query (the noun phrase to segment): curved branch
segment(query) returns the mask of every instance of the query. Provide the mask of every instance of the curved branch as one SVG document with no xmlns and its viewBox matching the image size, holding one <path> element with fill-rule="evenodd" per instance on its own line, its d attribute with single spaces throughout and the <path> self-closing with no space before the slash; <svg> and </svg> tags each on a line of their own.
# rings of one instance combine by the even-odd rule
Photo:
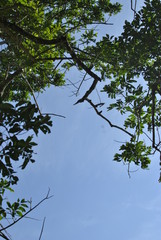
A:
<svg viewBox="0 0 161 240">
<path fill-rule="evenodd" d="M 73 59 L 77 64 L 80 67 L 90 76 L 94 79 L 94 80 L 91 86 L 88 91 L 86 91 L 85 95 L 75 103 L 75 105 L 79 103 L 84 102 L 87 98 L 92 92 L 95 88 L 98 82 L 101 81 L 101 78 L 96 74 L 92 71 L 91 72 L 91 68 L 87 67 L 80 59 L 76 54 L 66 39 L 65 44 L 67 49 L 69 53 Z"/>
<path fill-rule="evenodd" d="M 86 92 L 82 98 L 77 101 L 74 105 L 76 105 L 76 104 L 84 102 L 86 100 L 87 100 L 88 97 L 96 87 L 96 86 L 98 82 L 98 81 L 99 80 L 95 79 L 92 84 L 91 86 Z"/>
<path fill-rule="evenodd" d="M 51 113 L 41 113 L 41 115 L 46 115 L 58 117 L 63 118 L 67 118 L 64 116 L 59 114 Z"/>
<path fill-rule="evenodd" d="M 107 122 L 109 122 L 107 123 L 111 126 L 109 127 L 113 127 L 116 128 L 124 132 L 130 136 L 131 137 L 135 136 L 123 128 L 116 125 L 112 124 L 110 120 L 105 117 L 102 113 L 102 111 L 98 111 L 97 106 L 99 105 L 95 105 L 90 99 L 86 98 L 85 100 L 91 105 L 97 114 L 98 115 L 102 118 Z"/>
<path fill-rule="evenodd" d="M 42 203 L 46 200 L 47 200 L 53 196 L 48 195 L 50 194 L 50 189 L 49 189 L 46 196 L 33 207 L 29 209 L 31 210 L 29 210 L 22 216 L 16 220 L 12 223 L 7 226 L 0 229 L 0 233 L 3 233 L 1 232 L 9 228 L 14 225 L 27 215 L 40 205 Z"/>
<path fill-rule="evenodd" d="M 70 45 L 70 44 L 67 40 L 67 38 L 65 42 L 66 48 L 73 59 L 78 65 L 80 67 L 84 69 L 85 71 L 86 72 L 93 78 L 98 81 L 101 81 L 101 78 L 97 76 L 94 72 L 92 72 L 90 68 L 85 65 L 76 54 Z"/>
</svg>

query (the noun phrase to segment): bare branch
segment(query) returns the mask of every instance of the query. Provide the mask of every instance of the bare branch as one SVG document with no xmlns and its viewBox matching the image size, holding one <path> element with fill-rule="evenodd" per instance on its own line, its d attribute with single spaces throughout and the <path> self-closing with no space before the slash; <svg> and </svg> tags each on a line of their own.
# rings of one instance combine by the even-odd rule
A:
<svg viewBox="0 0 161 240">
<path fill-rule="evenodd" d="M 155 121 L 154 117 L 155 113 L 155 86 L 153 86 L 152 91 L 152 146 L 154 149 L 155 145 Z"/>
<path fill-rule="evenodd" d="M 44 228 L 46 217 L 45 219 L 44 217 L 43 222 L 40 234 L 39 240 L 41 240 L 42 235 Z"/>
<path fill-rule="evenodd" d="M 96 87 L 96 92 L 100 103 L 101 105 L 101 98 L 97 89 Z"/>
<path fill-rule="evenodd" d="M 136 11 L 137 0 L 135 0 L 135 4 L 133 9 L 133 0 L 131 0 L 131 9 L 134 13 L 134 17 L 135 17 Z"/>
<path fill-rule="evenodd" d="M 42 113 L 41 112 L 38 104 L 33 90 L 28 80 L 22 75 L 24 80 L 25 80 L 29 87 L 31 91 L 31 93 L 34 99 L 36 105 L 38 109 L 40 115 L 42 115 Z"/>
<path fill-rule="evenodd" d="M 91 25 L 95 24 L 98 25 L 115 25 L 113 23 L 109 23 L 105 21 L 106 22 L 94 22 L 89 24 Z"/>
<path fill-rule="evenodd" d="M 67 118 L 64 116 L 59 114 L 51 113 L 43 113 L 40 115 L 49 115 L 63 118 Z"/>
<path fill-rule="evenodd" d="M 40 109 L 37 101 L 33 90 L 28 80 L 23 76 L 23 78 L 27 83 L 31 91 L 31 93 L 34 99 L 36 105 L 38 109 L 40 115 L 52 115 L 57 117 L 66 118 L 65 116 L 59 114 L 49 113 L 41 113 L 41 110 Z"/>
<path fill-rule="evenodd" d="M 91 71 L 91 68 L 87 67 L 80 59 L 76 54 L 66 39 L 65 44 L 67 49 L 69 53 L 73 59 L 78 65 L 80 67 L 84 69 L 85 71 L 86 72 L 93 78 L 97 80 L 97 81 L 101 81 L 101 78 L 97 76 L 94 72 Z"/>
<path fill-rule="evenodd" d="M 86 72 L 83 78 L 80 83 L 76 92 L 76 98 L 78 96 L 80 89 L 83 83 L 84 82 L 87 75 L 87 74 Z"/>
<path fill-rule="evenodd" d="M 40 201 L 33 207 L 29 208 L 31 209 L 29 210 L 22 216 L 16 220 L 12 223 L 6 226 L 7 227 L 2 227 L 0 230 L 0 232 L 1 234 L 3 230 L 4 231 L 9 228 L 16 224 L 18 222 L 23 218 L 26 216 L 35 209 L 46 200 L 50 199 L 50 198 L 54 196 L 50 195 L 52 196 L 49 196 L 50 192 L 50 189 L 49 189 L 45 197 Z"/>
<path fill-rule="evenodd" d="M 82 98 L 77 101 L 74 105 L 76 105 L 76 104 L 84 102 L 86 100 L 87 100 L 88 97 L 96 87 L 96 86 L 98 82 L 98 81 L 99 80 L 95 79 L 92 84 L 91 86 L 86 92 Z"/>
<path fill-rule="evenodd" d="M 130 161 L 128 164 L 128 170 L 127 170 L 129 178 L 131 178 L 130 171 Z"/>
<path fill-rule="evenodd" d="M 130 136 L 131 137 L 133 137 L 133 134 L 132 134 L 123 128 L 116 125 L 112 124 L 110 120 L 105 117 L 102 113 L 102 111 L 98 111 L 97 107 L 98 106 L 94 104 L 90 99 L 86 98 L 85 100 L 92 106 L 97 114 L 98 115 L 102 118 L 107 122 L 108 122 L 110 126 L 118 129 L 124 132 Z"/>
<path fill-rule="evenodd" d="M 95 88 L 99 80 L 100 82 L 101 80 L 101 78 L 92 71 L 91 72 L 92 65 L 90 68 L 85 65 L 76 54 L 70 45 L 67 40 L 65 41 L 66 47 L 69 53 L 73 59 L 78 65 L 80 67 L 84 69 L 87 74 L 91 76 L 94 80 L 90 88 L 89 89 L 82 98 L 78 100 L 75 104 L 81 103 L 82 102 L 86 100 L 86 99 L 91 93 Z"/>
<path fill-rule="evenodd" d="M 0 237 L 1 237 L 6 240 L 10 240 L 4 233 L 0 233 Z"/>
</svg>

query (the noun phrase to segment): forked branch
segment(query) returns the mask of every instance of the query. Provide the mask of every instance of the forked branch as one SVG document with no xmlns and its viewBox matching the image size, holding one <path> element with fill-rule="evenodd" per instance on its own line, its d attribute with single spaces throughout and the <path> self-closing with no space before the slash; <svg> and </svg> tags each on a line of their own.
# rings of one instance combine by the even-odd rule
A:
<svg viewBox="0 0 161 240">
<path fill-rule="evenodd" d="M 94 79 L 94 80 L 91 86 L 87 92 L 86 90 L 86 92 L 82 98 L 78 100 L 75 104 L 77 104 L 85 101 L 95 88 L 98 82 L 101 81 L 101 78 L 96 74 L 92 71 L 91 72 L 91 68 L 86 66 L 80 59 L 74 51 L 67 40 L 65 42 L 67 50 L 71 56 L 78 66 L 82 68 L 86 73 Z"/>
<path fill-rule="evenodd" d="M 130 136 L 130 137 L 134 137 L 134 135 L 129 132 L 125 129 L 116 125 L 111 123 L 111 121 L 102 114 L 102 111 L 100 111 L 97 109 L 98 105 L 95 105 L 90 99 L 86 98 L 85 100 L 90 104 L 97 114 L 99 116 L 107 122 L 109 122 L 107 123 L 111 126 L 109 127 L 113 127 L 116 128 L 124 132 Z"/>
<path fill-rule="evenodd" d="M 51 195 L 50 197 L 50 189 L 49 189 L 45 197 L 40 201 L 33 207 L 32 207 L 23 215 L 21 217 L 17 219 L 12 223 L 6 226 L 7 227 L 2 227 L 0 230 L 0 234 L 7 229 L 11 227 L 21 220 L 23 218 L 33 211 L 35 209 L 46 200 L 50 199 L 50 198 L 54 196 Z"/>
</svg>

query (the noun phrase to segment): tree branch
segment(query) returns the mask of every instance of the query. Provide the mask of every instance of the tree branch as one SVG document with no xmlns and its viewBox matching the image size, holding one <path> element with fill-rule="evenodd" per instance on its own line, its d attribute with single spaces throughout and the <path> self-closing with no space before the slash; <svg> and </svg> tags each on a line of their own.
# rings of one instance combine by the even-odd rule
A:
<svg viewBox="0 0 161 240">
<path fill-rule="evenodd" d="M 52 40 L 48 39 L 44 39 L 40 37 L 36 37 L 28 32 L 24 30 L 20 27 L 18 26 L 14 23 L 12 23 L 8 21 L 4 18 L 0 18 L 0 22 L 5 28 L 9 28 L 10 29 L 18 34 L 19 34 L 29 39 L 33 42 L 38 43 L 36 44 L 48 45 L 59 44 L 65 41 L 66 39 L 66 37 L 62 35 L 62 36 L 56 38 L 50 39 Z"/>
<path fill-rule="evenodd" d="M 39 239 L 40 240 L 41 240 L 42 235 L 44 228 L 46 217 L 45 219 L 44 217 L 43 222 L 40 234 Z"/>
<path fill-rule="evenodd" d="M 82 102 L 86 100 L 86 99 L 91 93 L 95 88 L 99 80 L 100 82 L 101 80 L 102 79 L 98 76 L 92 71 L 91 70 L 91 66 L 90 68 L 85 65 L 76 54 L 66 39 L 65 43 L 67 50 L 73 59 L 77 64 L 80 67 L 84 69 L 87 74 L 93 78 L 94 80 L 90 88 L 89 89 L 82 98 L 78 100 L 75 104 L 81 103 Z"/>
<path fill-rule="evenodd" d="M 59 114 L 51 113 L 41 113 L 41 115 L 47 115 L 54 116 L 62 118 L 67 118 L 64 116 Z"/>
<path fill-rule="evenodd" d="M 84 69 L 85 71 L 86 72 L 93 78 L 97 80 L 97 81 L 101 81 L 101 78 L 97 76 L 94 72 L 92 72 L 90 68 L 85 65 L 76 54 L 66 39 L 65 44 L 67 49 L 69 53 L 73 59 L 78 65 L 80 67 Z"/>
<path fill-rule="evenodd" d="M 152 89 L 152 147 L 155 148 L 155 88 L 157 87 L 153 86 Z"/>
<path fill-rule="evenodd" d="M 6 240 L 10 240 L 5 234 L 1 232 L 0 234 L 0 238 L 1 237 Z"/>
<path fill-rule="evenodd" d="M 53 196 L 49 196 L 50 190 L 51 189 L 49 189 L 46 196 L 33 207 L 29 209 L 31 210 L 29 210 L 22 216 L 16 220 L 12 223 L 7 226 L 0 229 L 0 233 L 2 233 L 2 231 L 4 231 L 14 225 L 27 215 L 31 212 L 46 200 L 47 200 Z"/>
<path fill-rule="evenodd" d="M 131 137 L 133 137 L 133 134 L 132 134 L 126 130 L 121 127 L 118 126 L 111 123 L 111 121 L 105 117 L 102 113 L 102 111 L 98 111 L 97 106 L 99 105 L 95 105 L 90 99 L 86 98 L 85 100 L 91 105 L 97 114 L 99 116 L 105 120 L 105 121 L 109 123 L 110 127 L 113 127 L 118 129 L 124 132 L 130 136 Z"/>
<path fill-rule="evenodd" d="M 21 68 L 18 69 L 18 70 L 13 73 L 8 75 L 5 79 L 0 85 L 0 96 L 2 97 L 6 88 L 8 85 L 13 79 L 15 77 L 22 73 L 23 69 Z"/>
<path fill-rule="evenodd" d="M 76 104 L 84 102 L 86 100 L 87 100 L 88 97 L 96 87 L 97 83 L 98 83 L 97 79 L 95 79 L 92 84 L 91 86 L 86 92 L 82 98 L 77 101 L 74 105 L 76 105 Z"/>
<path fill-rule="evenodd" d="M 25 80 L 29 87 L 31 91 L 31 93 L 34 99 L 36 105 L 38 109 L 40 115 L 42 115 L 42 113 L 41 112 L 38 104 L 33 90 L 28 80 L 27 81 L 27 77 L 26 79 L 22 74 L 23 79 Z"/>
</svg>

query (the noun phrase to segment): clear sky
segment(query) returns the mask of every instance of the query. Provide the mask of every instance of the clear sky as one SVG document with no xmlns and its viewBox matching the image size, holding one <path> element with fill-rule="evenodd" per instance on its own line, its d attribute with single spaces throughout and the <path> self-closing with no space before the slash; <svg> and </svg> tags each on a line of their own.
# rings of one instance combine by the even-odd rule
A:
<svg viewBox="0 0 161 240">
<path fill-rule="evenodd" d="M 131 174 L 131 178 L 128 177 L 126 165 L 112 161 L 114 153 L 119 150 L 119 143 L 115 140 L 122 141 L 126 140 L 126 136 L 122 133 L 115 129 L 112 129 L 90 109 L 89 105 L 85 103 L 74 106 L 76 99 L 71 96 L 71 88 L 64 87 L 62 88 L 51 88 L 39 97 L 38 100 L 42 112 L 50 112 L 65 115 L 67 119 L 55 118 L 51 134 L 45 136 L 41 134 L 37 140 L 39 144 L 36 150 L 36 164 L 30 164 L 26 170 L 20 173 L 20 181 L 15 190 L 15 199 L 20 196 L 30 199 L 32 196 L 33 204 L 36 203 L 44 197 L 50 187 L 53 197 L 45 202 L 29 216 L 38 220 L 24 219 L 8 231 L 11 235 L 13 240 L 39 239 L 43 218 L 46 217 L 45 227 L 43 233 L 42 240 L 138 240 L 161 240 L 161 184 L 158 183 L 159 173 L 159 157 L 155 156 L 150 166 L 149 170 L 143 170 L 132 165 L 131 169 L 137 171 Z M 103 33 L 109 33 L 117 35 L 122 31 L 122 26 L 125 19 L 132 19 L 133 13 L 130 8 L 130 0 L 126 1 L 118 1 L 124 5 L 122 12 L 109 21 L 115 24 L 99 30 Z M 120 123 L 119 115 L 111 114 L 110 116 L 116 123 Z M 137 10 L 143 4 L 143 0 L 137 0 Z M 79 78 L 74 71 L 69 77 L 74 78 Z"/>
</svg>

